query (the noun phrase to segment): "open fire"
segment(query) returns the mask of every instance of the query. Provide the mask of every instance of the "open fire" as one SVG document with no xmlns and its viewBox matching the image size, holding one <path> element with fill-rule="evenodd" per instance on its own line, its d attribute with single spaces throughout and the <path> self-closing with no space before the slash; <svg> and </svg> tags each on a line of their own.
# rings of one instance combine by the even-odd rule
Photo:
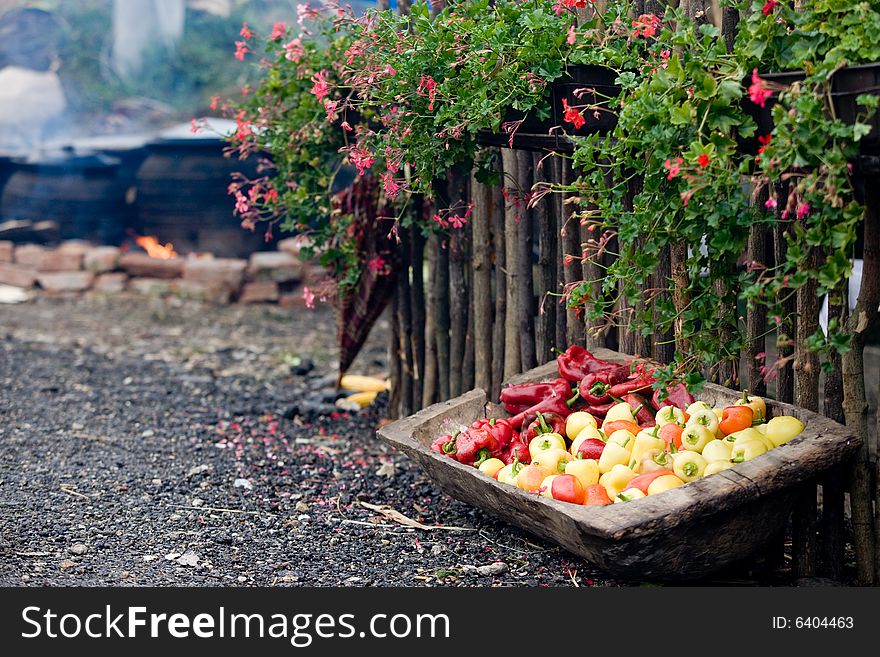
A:
<svg viewBox="0 0 880 657">
<path fill-rule="evenodd" d="M 174 258 L 178 255 L 174 250 L 173 243 L 169 242 L 163 245 L 159 241 L 155 236 L 135 236 L 134 241 L 139 246 L 151 257 L 166 260 Z"/>
</svg>

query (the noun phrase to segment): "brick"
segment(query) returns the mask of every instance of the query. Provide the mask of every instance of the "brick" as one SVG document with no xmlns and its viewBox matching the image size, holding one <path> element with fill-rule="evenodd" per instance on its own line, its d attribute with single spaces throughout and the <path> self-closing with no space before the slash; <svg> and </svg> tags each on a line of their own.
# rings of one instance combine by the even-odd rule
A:
<svg viewBox="0 0 880 657">
<path fill-rule="evenodd" d="M 25 268 L 35 270 L 39 270 L 42 265 L 43 259 L 49 251 L 46 247 L 32 244 L 27 244 L 15 247 L 14 258 L 14 262 L 19 265 Z"/>
<path fill-rule="evenodd" d="M 277 246 L 278 251 L 284 252 L 289 254 L 295 258 L 300 259 L 300 254 L 304 247 L 311 245 L 311 241 L 308 237 L 300 236 L 293 236 L 295 237 L 286 238 L 278 241 Z"/>
<path fill-rule="evenodd" d="M 230 302 L 233 292 L 229 285 L 223 284 L 213 284 L 189 279 L 181 279 L 173 282 L 172 292 L 181 298 L 198 300 L 216 304 L 225 305 Z"/>
<path fill-rule="evenodd" d="M 83 256 L 83 268 L 98 274 L 115 270 L 119 264 L 120 252 L 118 248 L 113 246 L 100 246 L 87 249 Z"/>
<path fill-rule="evenodd" d="M 65 272 L 76 271 L 82 269 L 83 256 L 81 251 L 60 247 L 44 253 L 41 261 L 37 268 L 40 272 Z"/>
<path fill-rule="evenodd" d="M 275 252 L 257 252 L 251 255 L 248 266 L 248 276 L 250 280 L 269 280 L 281 283 L 302 280 L 304 264 L 289 253 L 281 251 Z"/>
<path fill-rule="evenodd" d="M 120 256 L 118 266 L 133 277 L 152 279 L 168 279 L 179 278 L 183 272 L 185 261 L 181 258 L 162 259 L 154 258 L 142 253 L 127 253 Z"/>
<path fill-rule="evenodd" d="M 14 246 L 12 242 L 3 240 L 5 241 L 0 241 L 0 263 L 12 263 L 14 259 Z"/>
<path fill-rule="evenodd" d="M 92 286 L 93 291 L 104 294 L 116 294 L 125 291 L 128 276 L 125 272 L 115 272 L 113 273 L 104 273 L 97 275 Z"/>
<path fill-rule="evenodd" d="M 237 292 L 242 283 L 247 262 L 243 259 L 223 258 L 187 258 L 183 273 L 183 280 L 202 283 L 208 286 L 228 288 L 230 291 Z"/>
<path fill-rule="evenodd" d="M 57 247 L 57 250 L 67 253 L 76 254 L 82 256 L 94 246 L 90 242 L 83 240 L 67 240 Z"/>
<path fill-rule="evenodd" d="M 139 277 L 130 279 L 128 283 L 128 289 L 143 295 L 152 296 L 161 296 L 169 294 L 172 290 L 172 281 L 160 278 Z"/>
<path fill-rule="evenodd" d="M 48 292 L 74 292 L 86 290 L 90 288 L 94 278 L 94 273 L 83 271 L 66 271 L 64 272 L 38 272 L 37 279 L 41 287 Z"/>
<path fill-rule="evenodd" d="M 277 302 L 279 298 L 279 287 L 277 282 L 273 281 L 253 281 L 245 284 L 238 300 L 242 304 L 255 303 Z"/>
<path fill-rule="evenodd" d="M 37 274 L 35 270 L 17 265 L 4 263 L 0 263 L 0 284 L 4 284 L 22 288 L 32 288 L 35 282 Z"/>
</svg>

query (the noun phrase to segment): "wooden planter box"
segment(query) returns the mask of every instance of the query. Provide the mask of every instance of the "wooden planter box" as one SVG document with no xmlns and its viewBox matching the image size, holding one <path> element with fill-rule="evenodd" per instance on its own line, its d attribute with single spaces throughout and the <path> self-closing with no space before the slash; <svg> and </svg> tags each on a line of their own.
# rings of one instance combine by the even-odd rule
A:
<svg viewBox="0 0 880 657">
<path fill-rule="evenodd" d="M 857 104 L 856 99 L 860 94 L 878 95 L 880 91 L 880 62 L 843 68 L 836 72 L 831 79 L 832 85 L 831 95 L 837 117 L 847 124 L 854 123 L 858 116 L 864 113 L 864 109 Z M 758 126 L 757 135 L 769 135 L 774 127 L 772 116 L 772 107 L 777 103 L 774 97 L 769 98 L 763 109 L 745 97 L 743 101 L 746 112 L 754 118 Z M 860 150 L 863 155 L 880 155 L 880 112 L 876 112 L 869 123 L 872 127 L 871 132 L 860 140 Z M 805 75 L 802 71 L 763 74 L 761 78 L 775 84 L 788 85 L 804 79 Z M 744 151 L 751 154 L 757 153 L 758 143 L 756 137 L 743 142 Z M 749 79 L 745 85 L 751 84 Z"/>
<path fill-rule="evenodd" d="M 618 73 L 604 67 L 589 65 L 573 65 L 568 67 L 566 75 L 548 85 L 548 99 L 552 114 L 546 119 L 539 119 L 533 114 L 510 109 L 505 114 L 503 123 L 523 120 L 513 139 L 513 147 L 521 150 L 570 152 L 575 145 L 569 136 L 584 136 L 598 132 L 608 132 L 616 123 L 616 115 L 606 111 L 600 111 L 594 116 L 590 111 L 583 111 L 587 123 L 576 131 L 571 124 L 563 121 L 563 98 L 571 106 L 589 105 L 607 106 L 607 98 L 618 96 L 621 87 L 613 83 Z M 497 134 L 487 130 L 478 132 L 477 143 L 486 146 L 510 146 L 510 136 L 503 132 Z"/>
<path fill-rule="evenodd" d="M 803 433 L 789 443 L 725 471 L 663 493 L 628 503 L 597 507 L 580 506 L 534 495 L 501 483 L 428 448 L 447 423 L 468 424 L 486 415 L 487 401 L 485 391 L 477 389 L 449 401 L 437 404 L 380 429 L 377 435 L 418 463 L 443 492 L 558 544 L 615 577 L 636 580 L 674 581 L 700 578 L 756 553 L 784 526 L 799 493 L 798 484 L 814 478 L 853 455 L 861 441 L 845 427 L 815 413 L 768 399 L 768 414 L 795 415 L 807 425 Z M 714 405 L 733 402 L 738 398 L 737 392 L 709 383 L 699 397 Z M 557 377 L 555 361 L 513 378 L 510 383 L 547 379 Z M 596 357 L 623 363 L 625 355 L 598 348 Z"/>
</svg>

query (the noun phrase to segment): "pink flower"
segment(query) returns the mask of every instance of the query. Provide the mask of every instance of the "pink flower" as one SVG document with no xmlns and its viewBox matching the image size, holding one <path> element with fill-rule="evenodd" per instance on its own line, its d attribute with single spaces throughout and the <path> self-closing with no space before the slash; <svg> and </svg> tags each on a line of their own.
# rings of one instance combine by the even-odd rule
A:
<svg viewBox="0 0 880 657">
<path fill-rule="evenodd" d="M 348 156 L 350 161 L 357 169 L 359 175 L 363 175 L 373 164 L 375 160 L 371 153 L 362 147 L 353 147 L 349 151 Z"/>
<path fill-rule="evenodd" d="M 641 14 L 637 20 L 632 21 L 632 27 L 635 28 L 633 33 L 635 37 L 649 38 L 655 36 L 661 25 L 661 21 L 655 14 Z"/>
<path fill-rule="evenodd" d="M 457 214 L 449 217 L 449 222 L 454 228 L 459 229 L 463 228 L 467 221 L 466 218 Z"/>
<path fill-rule="evenodd" d="M 680 172 L 680 168 L 684 161 L 682 157 L 677 157 L 674 162 L 668 159 L 662 164 L 668 171 L 667 179 L 670 180 L 676 177 Z"/>
<path fill-rule="evenodd" d="M 270 40 L 277 40 L 282 38 L 286 34 L 287 26 L 285 22 L 275 22 L 273 25 L 272 30 L 270 34 Z"/>
<path fill-rule="evenodd" d="M 580 111 L 575 108 L 569 107 L 566 99 L 562 98 L 562 103 L 564 112 L 563 116 L 563 120 L 572 124 L 576 130 L 585 125 L 586 121 Z"/>
<path fill-rule="evenodd" d="M 765 201 L 764 205 L 767 210 L 776 210 L 778 206 L 777 202 L 775 198 L 771 196 L 767 201 Z"/>
<path fill-rule="evenodd" d="M 811 211 L 811 207 L 809 203 L 804 203 L 799 205 L 798 206 L 796 212 L 797 219 L 800 220 L 804 219 Z"/>
<path fill-rule="evenodd" d="M 781 3 L 777 0 L 767 0 L 767 1 L 762 8 L 762 14 L 766 16 L 771 14 L 775 10 L 773 9 Z"/>
<path fill-rule="evenodd" d="M 253 32 L 249 28 L 246 22 L 244 22 L 240 31 L 240 36 L 245 39 L 249 39 L 253 37 Z"/>
<path fill-rule="evenodd" d="M 402 188 L 400 184 L 394 179 L 393 173 L 389 172 L 382 175 L 383 184 L 385 192 L 389 199 L 394 200 L 399 194 Z"/>
<path fill-rule="evenodd" d="M 706 168 L 710 162 L 710 158 L 708 154 L 703 153 L 698 156 L 697 160 L 697 164 L 702 168 Z"/>
<path fill-rule="evenodd" d="M 757 68 L 754 68 L 752 76 L 752 83 L 748 88 L 748 95 L 753 102 L 761 107 L 765 107 L 766 100 L 771 96 L 773 92 L 759 76 Z"/>
<path fill-rule="evenodd" d="M 321 70 L 311 78 L 314 84 L 310 91 L 320 101 L 329 94 L 329 85 L 327 79 L 327 70 Z"/>
<path fill-rule="evenodd" d="M 304 49 L 302 45 L 301 38 L 297 37 L 286 44 L 283 47 L 285 51 L 285 57 L 286 59 L 298 64 L 304 53 Z"/>
<path fill-rule="evenodd" d="M 245 41 L 236 41 L 235 43 L 236 49 L 234 55 L 237 60 L 243 61 L 245 55 L 248 51 L 247 44 Z"/>
<path fill-rule="evenodd" d="M 235 198 L 236 201 L 235 206 L 235 212 L 240 215 L 246 213 L 249 209 L 249 205 L 248 198 L 240 191 L 235 191 Z"/>
<path fill-rule="evenodd" d="M 328 123 L 332 123 L 336 121 L 338 117 L 337 109 L 340 101 L 334 100 L 325 99 L 324 103 L 324 107 L 327 113 L 327 119 Z"/>
<path fill-rule="evenodd" d="M 311 309 L 314 308 L 315 296 L 310 290 L 308 286 L 304 286 L 302 294 L 306 307 Z"/>
<path fill-rule="evenodd" d="M 570 45 L 574 44 L 576 40 L 576 35 L 575 26 L 573 23 L 568 30 L 566 42 Z"/>
<path fill-rule="evenodd" d="M 220 99 L 220 97 L 216 95 L 213 95 L 210 100 L 210 109 L 212 110 L 216 110 L 218 106 Z"/>
<path fill-rule="evenodd" d="M 198 134 L 202 128 L 201 122 L 197 118 L 192 118 L 190 131 L 194 134 Z"/>
<path fill-rule="evenodd" d="M 418 96 L 427 96 L 429 100 L 428 110 L 431 111 L 434 109 L 434 103 L 436 95 L 436 81 L 430 76 L 426 76 L 422 75 L 417 91 Z"/>
</svg>

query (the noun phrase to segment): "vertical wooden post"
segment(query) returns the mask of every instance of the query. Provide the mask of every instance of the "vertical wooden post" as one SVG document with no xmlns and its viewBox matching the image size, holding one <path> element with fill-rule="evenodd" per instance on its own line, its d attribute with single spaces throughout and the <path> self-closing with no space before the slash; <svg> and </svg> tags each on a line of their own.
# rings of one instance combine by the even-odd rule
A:
<svg viewBox="0 0 880 657">
<path fill-rule="evenodd" d="M 556 305 L 557 297 L 552 295 L 557 294 L 556 223 L 552 205 L 545 197 L 538 202 L 534 208 L 534 220 L 538 227 L 539 241 L 539 254 L 538 258 L 539 270 L 538 318 L 536 324 L 536 358 L 540 364 L 549 361 L 553 355 L 552 348 L 555 344 L 556 336 Z M 533 164 L 536 182 L 546 182 L 552 177 L 547 175 L 547 167 L 553 165 L 552 160 L 544 159 L 540 153 L 533 153 Z"/>
<path fill-rule="evenodd" d="M 507 305 L 507 275 L 505 221 L 506 213 L 504 197 L 502 193 L 503 178 L 500 153 L 496 151 L 496 163 L 501 179 L 500 184 L 492 187 L 492 203 L 490 213 L 494 262 L 495 302 L 494 322 L 492 336 L 493 347 L 492 356 L 492 374 L 491 399 L 498 399 L 504 375 L 507 349 L 505 345 Z"/>
<path fill-rule="evenodd" d="M 492 195 L 490 187 L 479 182 L 472 173 L 471 180 L 471 192 L 474 205 L 471 216 L 473 243 L 473 301 L 475 386 L 489 392 L 492 386 L 492 368 L 493 346 L 492 341 L 493 323 L 492 319 L 493 309 L 492 295 L 491 234 L 490 220 L 492 209 Z"/>
<path fill-rule="evenodd" d="M 658 304 L 666 302 L 670 296 L 669 290 L 671 283 L 671 254 L 669 246 L 664 246 L 659 253 L 658 264 L 653 276 L 654 297 L 654 309 L 653 314 L 655 326 L 659 320 Z M 659 362 L 666 364 L 671 363 L 674 358 L 675 350 L 675 339 L 672 329 L 655 334 L 653 344 L 653 358 Z"/>
<path fill-rule="evenodd" d="M 778 339 L 780 335 L 785 335 L 790 342 L 796 336 L 796 310 L 794 297 L 790 297 L 783 302 L 781 323 L 777 325 L 777 358 L 786 360 L 783 366 L 779 369 L 776 384 L 776 399 L 788 403 L 794 403 L 794 370 L 791 358 L 794 352 L 793 344 L 787 343 L 780 343 Z M 773 241 L 774 263 L 777 267 L 785 262 L 787 249 L 786 236 L 786 225 L 778 219 L 773 228 Z M 777 185 L 776 190 L 777 197 L 786 198 L 788 193 L 787 185 Z"/>
<path fill-rule="evenodd" d="M 564 194 L 554 192 L 552 210 L 554 217 L 554 234 L 555 238 L 557 271 L 556 292 L 563 294 L 566 278 L 566 271 L 564 266 L 565 250 L 563 232 L 565 225 L 565 217 Z M 563 298 L 557 300 L 555 307 L 556 317 L 556 332 L 555 345 L 559 350 L 567 348 L 568 331 L 567 326 L 568 313 Z M 565 178 L 564 174 L 565 160 L 564 156 L 555 156 L 554 161 L 554 183 L 563 184 Z"/>
<path fill-rule="evenodd" d="M 467 294 L 467 322 L 465 338 L 461 387 L 463 392 L 474 389 L 475 373 L 475 321 L 473 309 L 474 305 L 474 298 L 473 281 L 474 277 L 472 240 L 473 226 L 469 221 L 465 226 L 466 236 L 465 269 L 465 282 Z"/>
<path fill-rule="evenodd" d="M 861 284 L 857 303 L 848 321 L 847 328 L 852 336 L 850 349 L 842 358 L 842 372 L 844 391 L 844 409 L 847 425 L 863 439 L 863 443 L 850 469 L 849 482 L 857 576 L 860 585 L 872 585 L 876 582 L 875 567 L 880 571 L 880 560 L 875 553 L 874 519 L 869 452 L 864 362 L 864 351 L 867 332 L 878 322 L 877 308 L 880 303 L 880 206 L 880 177 L 873 175 L 865 183 L 864 251 Z"/>
<path fill-rule="evenodd" d="M 518 178 L 518 159 L 514 150 L 503 148 L 502 155 L 503 184 L 508 193 L 505 204 L 505 224 L 504 233 L 506 241 L 506 258 L 507 298 L 505 324 L 505 338 L 504 379 L 508 378 L 522 371 L 521 342 L 518 312 L 519 306 L 521 279 L 520 254 L 519 241 L 520 237 L 518 215 L 516 204 L 516 185 Z"/>
<path fill-rule="evenodd" d="M 424 270 L 424 261 L 425 239 L 417 225 L 412 225 L 409 230 L 409 236 L 411 275 L 411 300 L 412 318 L 411 349 L 413 357 L 413 410 L 419 410 L 424 407 L 423 400 L 426 350 L 425 337 L 426 310 L 425 305 Z M 423 199 L 419 196 L 414 203 L 416 212 L 420 214 Z"/>
<path fill-rule="evenodd" d="M 449 252 L 446 242 L 446 235 L 442 233 L 437 233 L 431 236 L 436 243 L 436 275 L 433 285 L 436 302 L 435 319 L 436 350 L 437 356 L 439 386 L 438 386 L 440 402 L 450 398 L 449 378 L 450 366 L 450 338 L 449 334 L 450 324 L 449 297 Z"/>
<path fill-rule="evenodd" d="M 422 397 L 422 406 L 427 406 L 439 401 L 439 391 L 436 324 L 437 301 L 435 280 L 437 275 L 438 241 L 432 235 L 427 242 L 428 266 L 429 275 L 428 286 L 428 298 L 425 322 L 425 352 L 424 383 Z"/>
<path fill-rule="evenodd" d="M 766 346 L 765 337 L 767 326 L 765 309 L 758 306 L 747 309 L 746 336 L 746 349 L 748 386 L 751 393 L 762 397 L 766 395 L 766 382 L 760 368 L 766 361 Z M 751 226 L 748 240 L 747 253 L 748 260 L 766 264 L 766 227 L 761 224 L 755 224 Z"/>
<path fill-rule="evenodd" d="M 400 354 L 399 305 L 397 295 L 393 295 L 388 308 L 390 328 L 390 336 L 388 348 L 389 378 L 391 387 L 389 403 L 389 415 L 393 418 L 401 417 L 400 411 L 401 389 L 401 378 L 402 364 Z"/>
<path fill-rule="evenodd" d="M 689 283 L 686 264 L 687 256 L 687 244 L 683 242 L 675 242 L 670 245 L 670 271 L 672 283 L 672 297 L 677 316 L 675 320 L 673 329 L 675 338 L 675 351 L 685 354 L 690 353 L 690 340 L 683 337 L 683 319 L 682 315 L 689 302 L 689 295 L 688 291 Z"/>
<path fill-rule="evenodd" d="M 407 416 L 413 413 L 413 358 L 412 345 L 410 337 L 412 332 L 412 312 L 410 290 L 410 262 L 409 239 L 408 231 L 403 230 L 399 232 L 400 240 L 398 246 L 400 253 L 401 270 L 397 278 L 397 285 L 400 355 L 401 365 L 400 394 L 400 412 L 402 416 Z"/>
<path fill-rule="evenodd" d="M 449 242 L 449 312 L 450 316 L 449 393 L 452 398 L 462 394 L 462 369 L 464 360 L 469 296 L 465 277 L 466 251 L 466 231 L 462 228 L 451 227 Z M 467 187 L 467 177 L 459 170 L 454 170 L 449 173 L 449 206 L 452 213 L 464 214 L 468 202 Z"/>
<path fill-rule="evenodd" d="M 535 292 L 533 268 L 533 211 L 528 207 L 534 178 L 534 171 L 531 153 L 520 150 L 516 152 L 517 168 L 516 192 L 518 197 L 518 239 L 519 293 L 517 299 L 517 311 L 520 340 L 521 368 L 524 372 L 537 366 L 535 335 Z"/>
<path fill-rule="evenodd" d="M 583 272 L 582 266 L 579 261 L 583 251 L 581 243 L 579 222 L 573 217 L 573 206 L 563 201 L 562 214 L 560 219 L 561 227 L 560 233 L 564 252 L 563 263 L 564 279 L 567 293 L 578 282 L 582 280 Z M 585 322 L 579 318 L 575 308 L 568 308 L 566 315 L 566 346 L 576 345 L 585 346 L 586 330 Z M 575 177 L 570 158 L 564 158 L 562 167 L 563 183 L 567 185 L 572 183 Z"/>
</svg>

